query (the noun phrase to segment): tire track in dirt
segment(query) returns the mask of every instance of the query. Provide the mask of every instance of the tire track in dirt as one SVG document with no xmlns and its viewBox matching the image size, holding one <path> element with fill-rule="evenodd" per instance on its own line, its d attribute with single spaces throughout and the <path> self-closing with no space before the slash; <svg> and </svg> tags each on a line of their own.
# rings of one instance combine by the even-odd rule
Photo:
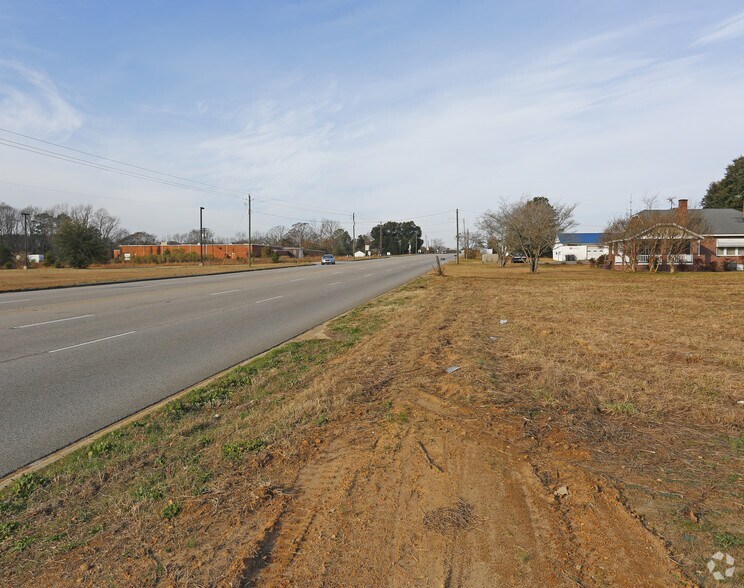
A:
<svg viewBox="0 0 744 588">
<path fill-rule="evenodd" d="M 668 555 L 661 540 L 646 530 L 622 504 L 613 488 L 576 466 L 588 455 L 574 448 L 539 455 L 519 420 L 488 402 L 488 394 L 473 385 L 489 377 L 458 355 L 456 333 L 438 334 L 452 324 L 451 308 L 457 305 L 446 296 L 386 328 L 374 342 L 364 342 L 357 355 L 369 361 L 361 381 L 377 381 L 384 371 L 385 381 L 354 396 L 367 407 L 364 420 L 348 414 L 331 427 L 335 436 L 325 450 L 301 470 L 292 500 L 287 505 L 276 540 L 256 583 L 263 586 L 629 586 L 688 586 Z M 444 365 L 465 365 L 465 371 L 444 378 Z M 558 499 L 554 492 L 565 484 L 569 494 Z M 388 410 L 371 419 L 373 408 L 382 405 Z"/>
<path fill-rule="evenodd" d="M 297 494 L 286 508 L 268 563 L 257 578 L 257 584 L 271 586 L 420 586 L 601 586 L 605 585 L 672 586 L 684 584 L 658 539 L 645 530 L 611 493 L 577 470 L 562 466 L 561 483 L 569 485 L 571 495 L 559 502 L 540 480 L 540 469 L 530 464 L 522 450 L 504 440 L 521 434 L 518 429 L 508 431 L 501 426 L 495 435 L 475 411 L 433 394 L 412 391 L 400 406 L 414 410 L 408 423 L 360 424 L 353 432 L 340 434 L 319 457 L 301 471 L 296 488 Z M 473 510 L 459 525 L 447 523 L 447 513 L 455 512 L 460 504 Z M 440 472 L 428 464 L 419 444 L 423 445 Z"/>
</svg>

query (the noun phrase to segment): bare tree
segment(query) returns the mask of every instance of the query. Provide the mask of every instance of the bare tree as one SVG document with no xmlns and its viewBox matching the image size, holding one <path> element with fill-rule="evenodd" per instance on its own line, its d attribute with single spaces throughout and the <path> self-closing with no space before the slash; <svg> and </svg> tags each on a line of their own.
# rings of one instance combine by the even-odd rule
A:
<svg viewBox="0 0 744 588">
<path fill-rule="evenodd" d="M 531 273 L 537 272 L 540 254 L 553 247 L 558 232 L 564 231 L 575 224 L 572 217 L 575 205 L 551 204 L 546 197 L 537 197 L 530 199 L 524 198 L 510 207 L 506 219 L 507 227 L 506 242 L 510 251 L 522 253 L 529 261 Z"/>
<path fill-rule="evenodd" d="M 4 243 L 11 250 L 16 248 L 16 241 L 19 234 L 22 221 L 20 212 L 9 204 L 0 201 L 0 243 Z"/>
<path fill-rule="evenodd" d="M 433 238 L 429 240 L 429 250 L 437 253 L 443 253 L 445 248 L 443 240 L 438 238 Z"/>
<path fill-rule="evenodd" d="M 505 267 L 508 253 L 507 239 L 508 231 L 508 220 L 511 207 L 514 206 L 503 200 L 496 211 L 488 210 L 476 221 L 476 226 L 483 232 L 487 246 L 491 248 L 498 257 L 498 263 L 500 267 Z"/>
<path fill-rule="evenodd" d="M 276 225 L 268 230 L 265 234 L 265 239 L 266 243 L 271 245 L 282 246 L 287 245 L 286 240 L 288 231 L 286 227 L 282 225 Z"/>
<path fill-rule="evenodd" d="M 286 233 L 285 238 L 292 246 L 307 248 L 312 248 L 317 245 L 317 232 L 313 224 L 306 222 L 299 222 L 292 225 L 291 229 Z"/>
<path fill-rule="evenodd" d="M 195 228 L 186 233 L 177 233 L 172 236 L 172 240 L 180 244 L 198 244 L 200 241 L 199 228 Z M 203 228 L 204 243 L 214 243 L 214 231 L 204 226 Z"/>
</svg>

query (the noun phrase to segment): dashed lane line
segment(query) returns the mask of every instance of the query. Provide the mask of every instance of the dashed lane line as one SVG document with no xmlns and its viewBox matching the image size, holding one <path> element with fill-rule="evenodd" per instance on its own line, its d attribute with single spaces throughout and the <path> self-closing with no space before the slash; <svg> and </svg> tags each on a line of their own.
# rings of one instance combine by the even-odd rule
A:
<svg viewBox="0 0 744 588">
<path fill-rule="evenodd" d="M 83 315 L 48 321 L 13 327 L 13 329 L 21 329 L 39 326 L 62 322 L 87 318 L 95 316 L 94 314 L 89 314 L 87 315 Z"/>
</svg>

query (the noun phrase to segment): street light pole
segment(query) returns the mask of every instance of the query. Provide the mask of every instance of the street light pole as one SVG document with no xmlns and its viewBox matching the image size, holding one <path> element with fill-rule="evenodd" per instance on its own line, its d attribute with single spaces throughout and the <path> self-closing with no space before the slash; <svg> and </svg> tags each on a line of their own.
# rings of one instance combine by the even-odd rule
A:
<svg viewBox="0 0 744 588">
<path fill-rule="evenodd" d="M 23 269 L 26 270 L 28 269 L 28 218 L 31 213 L 22 213 L 24 220 L 24 260 Z"/>
<path fill-rule="evenodd" d="M 251 200 L 251 196 L 252 195 L 248 194 L 248 264 L 250 268 L 252 264 L 252 242 L 251 225 L 252 219 Z"/>
<path fill-rule="evenodd" d="M 203 235 L 204 237 L 203 228 L 203 210 L 205 209 L 202 205 L 200 208 L 200 235 L 199 239 L 200 251 L 200 266 L 204 266 L 203 259 Z"/>
</svg>

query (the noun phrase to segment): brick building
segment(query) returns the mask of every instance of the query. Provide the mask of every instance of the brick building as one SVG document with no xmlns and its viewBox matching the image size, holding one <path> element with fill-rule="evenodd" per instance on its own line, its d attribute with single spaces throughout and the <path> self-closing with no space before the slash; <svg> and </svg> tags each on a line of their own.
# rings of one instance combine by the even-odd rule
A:
<svg viewBox="0 0 744 588">
<path fill-rule="evenodd" d="M 639 270 L 656 263 L 663 265 L 673 264 L 722 269 L 724 264 L 728 264 L 730 269 L 744 269 L 744 209 L 688 209 L 688 201 L 680 198 L 677 209 L 667 210 L 645 210 L 636 215 L 637 220 L 653 219 L 657 222 L 638 223 L 642 228 L 639 233 L 610 242 L 610 256 L 614 261 L 614 269 L 624 269 L 630 264 L 635 264 Z M 664 247 L 665 240 L 675 245 Z M 689 222 L 694 215 L 695 223 Z"/>
<path fill-rule="evenodd" d="M 178 254 L 183 255 L 200 256 L 200 244 L 172 244 L 162 243 L 157 245 L 121 245 L 119 249 L 114 250 L 114 259 L 120 259 L 124 261 L 132 261 L 137 257 L 152 255 L 161 256 Z M 248 244 L 205 244 L 203 246 L 203 256 L 207 258 L 222 260 L 226 259 L 243 260 L 248 259 Z M 250 245 L 252 257 L 260 257 L 266 248 L 283 256 L 294 258 L 320 257 L 326 252 L 319 250 L 313 250 L 305 248 L 291 247 L 281 247 L 255 243 Z"/>
</svg>

